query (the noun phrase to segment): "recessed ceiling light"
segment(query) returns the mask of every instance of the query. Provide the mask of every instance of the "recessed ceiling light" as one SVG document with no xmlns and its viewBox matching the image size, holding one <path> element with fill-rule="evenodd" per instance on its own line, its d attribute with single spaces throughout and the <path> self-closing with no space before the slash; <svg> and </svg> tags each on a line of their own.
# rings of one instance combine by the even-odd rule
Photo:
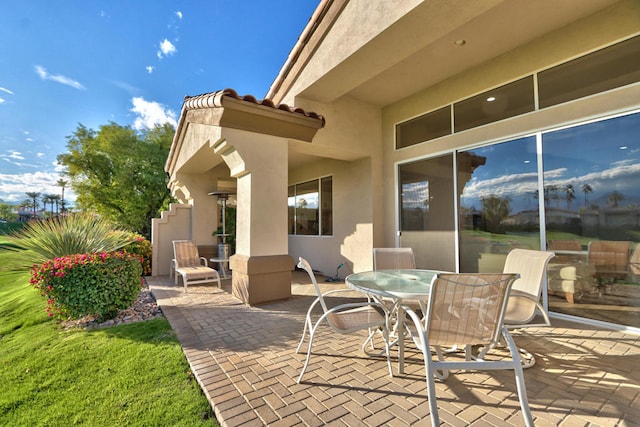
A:
<svg viewBox="0 0 640 427">
<path fill-rule="evenodd" d="M 466 44 L 466 40 L 464 39 L 459 39 L 455 41 L 454 44 L 458 46 L 462 46 Z"/>
<path fill-rule="evenodd" d="M 496 97 L 492 96 L 489 97 L 485 100 L 488 102 L 492 102 L 496 100 Z"/>
</svg>

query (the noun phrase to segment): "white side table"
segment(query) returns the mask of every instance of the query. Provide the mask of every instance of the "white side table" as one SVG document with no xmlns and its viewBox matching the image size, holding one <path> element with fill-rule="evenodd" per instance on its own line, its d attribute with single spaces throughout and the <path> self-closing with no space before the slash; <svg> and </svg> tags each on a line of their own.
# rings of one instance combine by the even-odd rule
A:
<svg viewBox="0 0 640 427">
<path fill-rule="evenodd" d="M 231 273 L 228 267 L 229 259 L 230 258 L 210 258 L 209 261 L 211 262 L 218 263 L 219 269 L 219 274 L 221 279 L 226 279 L 231 278 Z"/>
</svg>

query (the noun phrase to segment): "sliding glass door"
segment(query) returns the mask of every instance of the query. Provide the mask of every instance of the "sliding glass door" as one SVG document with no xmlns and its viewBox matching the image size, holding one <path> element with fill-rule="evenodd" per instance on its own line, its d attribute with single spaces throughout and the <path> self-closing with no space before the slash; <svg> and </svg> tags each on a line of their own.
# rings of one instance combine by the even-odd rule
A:
<svg viewBox="0 0 640 427">
<path fill-rule="evenodd" d="M 492 272 L 501 271 L 507 253 L 515 247 L 535 249 L 540 249 L 540 228 L 538 202 L 538 165 L 535 135 L 528 137 L 457 153 L 458 187 L 461 189 L 459 203 L 460 272 Z"/>
<path fill-rule="evenodd" d="M 501 272 L 507 255 L 513 248 L 548 249 L 557 253 L 550 263 L 548 275 L 549 307 L 552 311 L 640 328 L 640 112 L 532 135 L 400 165 L 399 172 L 401 246 L 413 247 L 419 267 L 465 272 Z"/>
<path fill-rule="evenodd" d="M 550 310 L 614 323 L 640 327 L 640 250 L 637 245 L 640 240 L 640 114 L 631 114 L 542 134 L 544 167 L 545 212 L 548 248 L 557 254 L 550 267 L 549 274 Z"/>
</svg>

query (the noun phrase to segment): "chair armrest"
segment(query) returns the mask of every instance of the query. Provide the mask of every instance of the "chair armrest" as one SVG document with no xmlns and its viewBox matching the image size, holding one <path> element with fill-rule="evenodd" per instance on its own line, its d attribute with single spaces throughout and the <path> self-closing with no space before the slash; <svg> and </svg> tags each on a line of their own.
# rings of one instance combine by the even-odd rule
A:
<svg viewBox="0 0 640 427">
<path fill-rule="evenodd" d="M 201 262 L 204 266 L 208 267 L 208 262 L 206 258 L 204 257 L 200 257 Z"/>
</svg>

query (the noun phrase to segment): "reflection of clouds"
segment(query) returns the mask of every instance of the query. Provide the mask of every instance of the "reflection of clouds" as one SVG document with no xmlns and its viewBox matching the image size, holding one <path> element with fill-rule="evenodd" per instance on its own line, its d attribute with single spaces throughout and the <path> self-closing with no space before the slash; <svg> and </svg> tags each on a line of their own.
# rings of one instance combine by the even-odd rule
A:
<svg viewBox="0 0 640 427">
<path fill-rule="evenodd" d="M 479 199 L 483 197 L 492 196 L 515 198 L 521 197 L 524 195 L 530 196 L 537 188 L 537 173 L 529 172 L 529 173 L 505 175 L 491 179 L 485 180 L 477 180 L 472 178 L 470 182 L 464 188 L 463 200 L 468 200 Z"/>
<path fill-rule="evenodd" d="M 603 195 L 612 191 L 617 191 L 628 197 L 638 197 L 638 182 L 640 182 L 640 163 L 632 164 L 628 161 L 614 162 L 607 170 L 588 173 L 580 176 L 566 178 L 569 168 L 561 168 L 545 171 L 544 176 L 545 186 L 555 185 L 561 194 L 568 184 L 572 184 L 576 195 L 582 192 L 582 185 L 589 184 L 593 190 L 592 197 L 597 190 Z M 520 174 L 508 174 L 490 179 L 482 180 L 472 177 L 465 187 L 461 200 L 461 205 L 465 207 L 472 207 L 475 201 L 487 196 L 509 197 L 512 201 L 521 200 L 531 201 L 538 188 L 537 173 L 524 173 Z M 428 195 L 428 182 L 423 182 L 403 184 L 403 206 L 411 205 L 422 206 Z"/>
<path fill-rule="evenodd" d="M 576 193 L 581 191 L 582 185 L 589 184 L 596 191 L 618 191 L 624 194 L 626 190 L 630 194 L 637 194 L 640 180 L 640 164 L 629 164 L 625 161 L 613 163 L 611 168 L 603 171 L 591 172 L 581 176 L 564 178 L 568 171 L 568 168 L 558 168 L 553 170 L 545 171 L 544 175 L 545 181 L 545 186 L 553 185 L 560 189 L 564 188 L 569 184 L 573 185 Z M 502 197 L 509 197 L 513 200 L 523 196 L 529 199 L 538 188 L 536 173 L 524 173 L 522 174 L 511 174 L 481 181 L 472 178 L 465 187 L 462 200 L 469 203 L 490 195 Z"/>
<path fill-rule="evenodd" d="M 420 182 L 408 183 L 402 185 L 402 200 L 403 206 L 407 207 L 412 205 L 415 207 L 423 207 L 425 200 L 427 200 L 429 192 L 428 181 L 422 181 Z"/>
<path fill-rule="evenodd" d="M 640 164 L 626 164 L 626 162 L 616 162 L 614 167 L 602 171 L 592 172 L 581 176 L 564 179 L 548 180 L 545 172 L 545 185 L 551 185 L 564 186 L 571 183 L 576 189 L 580 189 L 582 185 L 588 184 L 593 188 L 594 192 L 598 190 L 607 192 L 616 190 L 624 193 L 625 190 L 632 194 L 638 193 L 638 183 L 640 179 Z"/>
</svg>

